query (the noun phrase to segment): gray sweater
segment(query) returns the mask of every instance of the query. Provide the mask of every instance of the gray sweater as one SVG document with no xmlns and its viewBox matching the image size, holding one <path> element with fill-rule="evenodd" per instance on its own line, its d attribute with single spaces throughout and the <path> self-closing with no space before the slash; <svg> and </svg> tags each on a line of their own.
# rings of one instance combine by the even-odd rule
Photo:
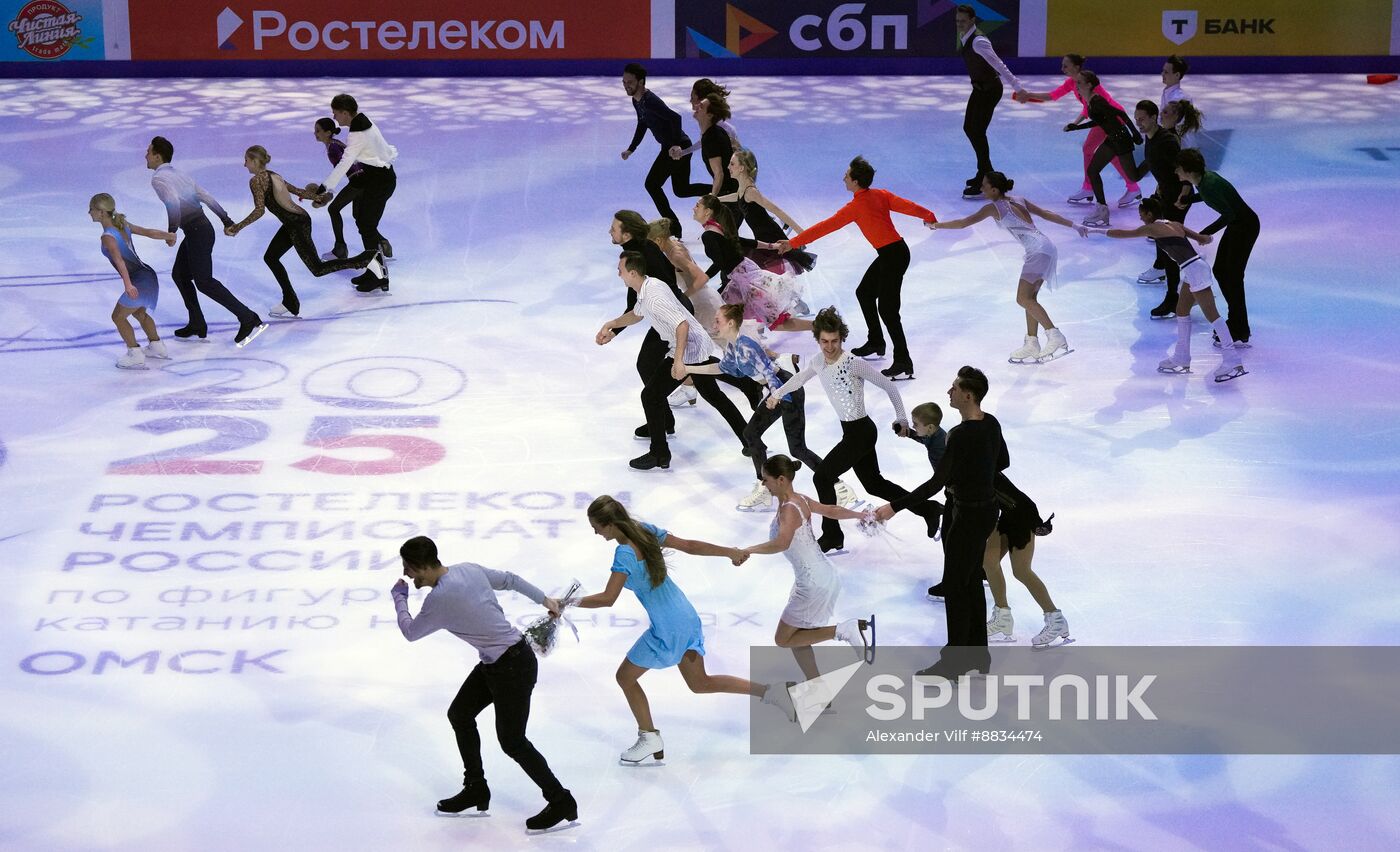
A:
<svg viewBox="0 0 1400 852">
<path fill-rule="evenodd" d="M 546 596 L 536 587 L 511 572 L 495 570 L 473 563 L 451 565 L 428 594 L 417 617 L 409 613 L 406 594 L 394 596 L 398 625 L 406 640 L 415 641 L 440 629 L 445 629 L 478 649 L 482 663 L 492 663 L 521 639 L 521 633 L 507 620 L 494 592 L 498 590 L 513 590 L 542 605 Z"/>
</svg>

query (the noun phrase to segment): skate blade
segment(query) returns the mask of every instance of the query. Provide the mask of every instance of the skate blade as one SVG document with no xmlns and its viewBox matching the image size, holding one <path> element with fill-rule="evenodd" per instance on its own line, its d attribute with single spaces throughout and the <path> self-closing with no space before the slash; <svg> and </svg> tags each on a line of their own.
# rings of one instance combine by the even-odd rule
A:
<svg viewBox="0 0 1400 852">
<path fill-rule="evenodd" d="M 144 364 L 126 366 L 120 365 L 115 365 L 119 370 L 134 371 L 146 371 L 150 369 L 149 366 L 143 363 Z"/>
<path fill-rule="evenodd" d="M 620 758 L 619 763 L 621 766 L 639 769 L 646 769 L 656 767 L 662 767 L 667 764 L 664 759 L 656 759 L 649 762 L 644 758 L 642 761 L 632 762 Z"/>
<path fill-rule="evenodd" d="M 1075 639 L 1066 636 L 1064 637 L 1059 637 L 1051 642 L 1039 645 L 1032 645 L 1032 651 L 1042 651 L 1065 646 L 1074 643 Z"/>
<path fill-rule="evenodd" d="M 1248 371 L 1241 368 L 1228 374 L 1215 376 L 1213 380 L 1217 383 L 1221 383 L 1228 382 L 1248 374 Z"/>
<path fill-rule="evenodd" d="M 1074 352 L 1074 349 L 1066 349 L 1066 350 L 1055 353 L 1040 356 L 1036 359 L 1036 363 L 1040 363 L 1042 364 L 1051 362 Z"/>
<path fill-rule="evenodd" d="M 1188 374 L 1192 372 L 1189 367 L 1166 368 L 1159 366 L 1157 372 L 1170 375 Z"/>
<path fill-rule="evenodd" d="M 172 335 L 171 339 L 184 343 L 196 343 L 207 344 L 212 342 L 211 338 L 207 337 L 199 337 L 195 336 L 187 337 L 180 337 Z"/>
<path fill-rule="evenodd" d="M 526 829 L 526 835 L 542 835 L 564 831 L 578 827 L 582 823 L 578 820 L 570 820 L 558 825 L 545 829 Z"/>
<path fill-rule="evenodd" d="M 1169 313 L 1161 316 L 1155 315 L 1149 315 L 1149 319 L 1156 321 L 1172 319 L 1176 318 L 1176 313 Z"/>
<path fill-rule="evenodd" d="M 825 556 L 832 557 L 848 555 L 850 551 L 843 546 L 835 549 L 823 552 Z"/>
<path fill-rule="evenodd" d="M 1015 358 L 1008 358 L 1008 363 L 1015 364 L 1033 364 L 1040 363 L 1038 355 L 1035 357 L 1031 357 L 1019 359 Z"/>
<path fill-rule="evenodd" d="M 492 814 L 488 811 L 479 811 L 474 808 L 471 808 L 465 811 L 457 813 L 447 812 L 435 809 L 434 814 L 439 817 L 445 818 L 464 819 L 480 819 L 489 818 Z"/>
<path fill-rule="evenodd" d="M 941 604 L 945 604 L 946 602 L 945 598 L 941 596 L 927 595 L 926 594 L 926 598 L 929 602 Z"/>
<path fill-rule="evenodd" d="M 901 374 L 900 375 L 889 377 L 890 381 L 910 381 L 916 378 L 913 374 Z"/>
<path fill-rule="evenodd" d="M 243 348 L 250 344 L 255 339 L 268 328 L 268 323 L 261 323 L 260 325 L 251 330 L 247 336 L 242 341 L 236 342 L 237 348 Z"/>
</svg>

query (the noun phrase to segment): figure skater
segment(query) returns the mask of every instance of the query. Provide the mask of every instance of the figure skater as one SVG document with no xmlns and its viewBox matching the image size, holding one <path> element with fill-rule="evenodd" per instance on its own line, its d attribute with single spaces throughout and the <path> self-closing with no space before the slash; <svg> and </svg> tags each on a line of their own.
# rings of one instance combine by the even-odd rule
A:
<svg viewBox="0 0 1400 852">
<path fill-rule="evenodd" d="M 867 341 L 851 351 L 858 358 L 883 357 L 886 348 L 881 323 L 889 330 L 893 351 L 892 365 L 881 373 L 886 377 L 897 380 L 913 378 L 913 365 L 900 318 L 901 283 L 911 261 L 908 246 L 893 225 L 891 211 L 915 217 L 926 223 L 937 221 L 932 211 L 885 190 L 870 188 L 876 171 L 863 157 L 857 156 L 851 162 L 843 177 L 844 186 L 853 194 L 853 199 L 833 215 L 777 245 L 777 250 L 784 255 L 793 248 L 800 248 L 854 221 L 877 254 L 855 291 L 867 326 Z M 978 187 L 983 172 L 979 164 Z M 998 82 L 997 99 L 1001 95 Z"/>
<path fill-rule="evenodd" d="M 1106 204 L 1101 173 L 1104 166 L 1114 158 L 1124 158 L 1131 163 L 1134 147 L 1143 141 L 1136 127 L 1121 107 L 1111 104 L 1101 95 L 1093 93 L 1099 86 L 1098 76 L 1085 69 L 1079 73 L 1079 93 L 1087 103 L 1086 118 L 1082 123 L 1070 122 L 1063 130 L 1069 132 L 1099 127 L 1105 134 L 1104 140 L 1096 150 L 1088 165 L 1087 170 L 1096 203 L 1095 211 L 1085 218 L 1082 224 L 1093 227 L 1106 227 L 1109 223 L 1109 210 Z"/>
<path fill-rule="evenodd" d="M 347 185 L 337 193 L 327 209 L 331 220 L 335 242 L 333 248 L 322 258 L 327 259 L 345 259 L 348 255 L 348 249 L 344 237 L 342 210 L 363 194 L 363 189 L 357 181 L 364 167 L 355 162 L 347 172 Z M 340 128 L 332 117 L 324 117 L 317 120 L 314 127 L 315 138 L 326 146 L 326 153 L 333 167 L 338 165 L 346 150 L 346 144 L 337 138 Z M 393 257 L 391 242 L 381 232 L 379 250 L 386 260 Z"/>
<path fill-rule="evenodd" d="M 703 631 L 699 616 L 681 588 L 671 579 L 663 547 L 693 555 L 727 557 L 737 566 L 748 558 L 741 550 L 677 537 L 662 528 L 635 520 L 621 503 L 607 494 L 593 499 L 586 513 L 594 533 L 616 544 L 609 579 L 604 591 L 584 597 L 576 604 L 581 608 L 605 608 L 614 605 L 624 588 L 632 590 L 646 611 L 650 622 L 647 631 L 633 644 L 615 675 L 638 725 L 638 740 L 619 756 L 623 764 L 638 765 L 649 756 L 660 762 L 664 757 L 664 743 L 651 714 L 649 702 L 639 680 L 647 671 L 677 666 L 688 687 L 695 693 L 726 693 L 752 696 L 775 706 L 793 718 L 791 699 L 783 685 L 764 685 L 731 675 L 713 675 L 705 672 Z"/>
<path fill-rule="evenodd" d="M 1067 77 L 1062 84 L 1055 89 L 1043 92 L 1027 92 L 1013 94 L 1013 99 L 1025 102 L 1041 102 L 1059 99 L 1067 94 L 1073 94 L 1081 105 L 1081 110 L 1074 122 L 1083 121 L 1087 116 L 1087 102 L 1080 90 L 1078 76 L 1085 66 L 1085 59 L 1081 54 L 1069 53 L 1062 56 L 1061 73 Z M 1105 139 L 1105 132 L 1095 125 L 1089 131 L 1082 147 L 1084 174 L 1081 190 L 1066 199 L 1071 204 L 1085 204 L 1094 200 L 1089 168 L 1094 154 Z M 1125 182 L 1125 193 L 1118 199 L 1117 207 L 1124 208 L 1138 202 L 1142 197 L 1138 179 L 1127 168 L 1122 159 L 1116 157 L 1111 161 Z M 1124 109 L 1100 83 L 1091 93 L 1102 96 L 1110 105 L 1119 109 Z"/>
<path fill-rule="evenodd" d="M 746 317 L 762 324 L 772 330 L 811 330 L 811 321 L 792 318 L 802 295 L 801 287 L 792 274 L 776 274 L 760 267 L 744 254 L 736 233 L 730 207 L 713 195 L 707 195 L 696 201 L 692 217 L 703 225 L 702 243 L 712 264 L 707 273 L 721 277 L 719 292 L 725 303 L 744 305 Z"/>
<path fill-rule="evenodd" d="M 987 540 L 983 563 L 983 568 L 994 602 L 992 617 L 987 623 L 988 641 L 1014 641 L 1014 621 L 1006 593 L 1006 580 L 1001 567 L 1001 559 L 1009 554 L 1013 576 L 1023 584 L 1043 611 L 1044 627 L 1031 641 L 1034 648 L 1043 648 L 1060 639 L 1065 643 L 1071 642 L 1067 621 L 1052 599 L 1044 583 L 1032 568 L 1036 537 L 1047 535 L 1052 531 L 1053 513 L 1050 519 L 1042 519 L 1034 501 L 1012 483 L 1001 471 L 994 478 L 994 488 L 999 508 L 997 528 Z"/>
<path fill-rule="evenodd" d="M 1032 214 L 1074 230 L 1082 237 L 1087 235 L 1086 228 L 1020 197 L 1008 196 L 1015 182 L 995 170 L 983 178 L 982 190 L 989 203 L 972 215 L 960 219 L 930 223 L 928 227 L 935 230 L 962 229 L 990 217 L 1004 230 L 1016 237 L 1025 251 L 1016 297 L 1017 304 L 1025 311 L 1026 335 L 1022 346 L 1011 353 L 1008 361 L 1019 364 L 1049 362 L 1071 352 L 1063 333 L 1057 328 L 1037 298 L 1042 285 L 1055 286 L 1058 254 L 1055 244 L 1035 226 Z M 1046 329 L 1046 348 L 1042 350 L 1037 333 L 1038 326 Z"/>
<path fill-rule="evenodd" d="M 655 204 L 660 215 L 673 223 L 673 236 L 681 236 L 680 221 L 668 201 L 663 189 L 669 178 L 673 193 L 679 198 L 703 195 L 708 189 L 705 184 L 691 183 L 691 158 L 689 154 L 673 159 L 669 153 L 673 147 L 689 148 L 692 142 L 682 129 L 680 116 L 646 86 L 647 72 L 641 64 L 633 62 L 626 65 L 622 75 L 622 85 L 635 110 L 637 123 L 630 145 L 620 155 L 625 162 L 634 153 L 649 130 L 660 148 L 645 178 L 645 189 Z"/>
<path fill-rule="evenodd" d="M 1157 244 L 1180 269 L 1182 285 L 1176 310 L 1177 342 L 1171 354 L 1158 365 L 1158 371 L 1165 373 L 1190 373 L 1191 307 L 1197 303 L 1222 343 L 1222 360 L 1214 375 L 1215 382 L 1229 381 L 1246 374 L 1239 349 L 1235 346 L 1228 324 L 1219 314 L 1211 288 L 1212 278 L 1210 270 L 1204 260 L 1187 241 L 1188 237 L 1201 245 L 1210 242 L 1211 237 L 1191 230 L 1183 225 L 1165 218 L 1162 206 L 1155 198 L 1147 198 L 1140 207 L 1141 226 L 1134 229 L 1112 229 L 1095 232 L 1119 239 L 1153 238 Z"/>
<path fill-rule="evenodd" d="M 1198 149 L 1188 148 L 1178 153 L 1177 175 L 1196 191 L 1185 202 L 1202 201 L 1218 214 L 1218 218 L 1199 232 L 1207 237 L 1223 229 L 1212 270 L 1227 304 L 1230 335 L 1236 347 L 1249 348 L 1251 336 L 1245 290 L 1245 270 L 1255 243 L 1260 233 L 1260 221 L 1256 212 L 1245 202 L 1232 184 L 1216 172 L 1207 170 L 1204 158 Z M 1226 337 L 1217 333 L 1216 346 L 1226 346 Z"/>
<path fill-rule="evenodd" d="M 158 299 L 158 278 L 153 269 L 139 258 L 132 243 L 133 234 L 164 241 L 170 247 L 176 242 L 176 233 L 146 228 L 129 223 L 124 215 L 116 211 L 114 199 L 109 193 L 98 193 L 89 200 L 89 218 L 102 226 L 101 250 L 121 278 L 124 290 L 114 306 L 111 317 L 127 350 L 114 364 L 120 369 L 147 370 L 146 359 L 169 360 L 169 355 L 150 313 L 156 306 Z M 130 317 L 135 318 L 149 341 L 144 350 L 139 346 L 129 322 Z"/>
<path fill-rule="evenodd" d="M 313 227 L 310 215 L 293 200 L 292 196 L 305 200 L 314 200 L 316 196 L 288 183 L 277 173 L 266 168 L 271 158 L 263 146 L 255 145 L 246 149 L 243 164 L 251 175 L 249 185 L 253 200 L 253 210 L 241 221 L 224 229 L 227 236 L 234 237 L 268 210 L 281 224 L 264 253 L 263 259 L 279 284 L 282 294 L 282 301 L 268 312 L 275 317 L 297 317 L 300 313 L 300 300 L 280 259 L 288 250 L 294 248 L 307 269 L 317 278 L 337 271 L 368 268 L 371 275 L 388 280 L 378 249 L 368 249 L 349 259 L 323 260 L 317 254 L 312 233 Z M 387 293 L 387 288 L 368 292 Z"/>
</svg>

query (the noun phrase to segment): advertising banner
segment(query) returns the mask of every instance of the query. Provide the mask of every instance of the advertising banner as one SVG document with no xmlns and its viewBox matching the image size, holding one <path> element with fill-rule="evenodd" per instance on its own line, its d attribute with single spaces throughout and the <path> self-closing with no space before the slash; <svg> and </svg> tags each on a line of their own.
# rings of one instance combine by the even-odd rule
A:
<svg viewBox="0 0 1400 852">
<path fill-rule="evenodd" d="M 1294 0 L 1212 0 L 1194 3 L 1187 0 L 1142 0 L 1116 5 L 1108 15 L 1102 0 L 1049 0 L 1046 25 L 1046 55 L 1074 52 L 1089 56 L 1149 56 L 1173 54 L 1204 56 L 1344 56 L 1389 55 L 1391 48 L 1392 0 L 1351 0 L 1325 4 L 1301 3 Z"/>
<path fill-rule="evenodd" d="M 163 0 L 129 0 L 132 60 L 311 59 L 584 59 L 648 57 L 651 51 L 650 0 L 609 0 L 605 8 L 569 0 L 475 0 L 468 4 L 447 4 L 433 0 L 403 0 L 390 4 L 343 2 L 332 0 L 190 0 L 176 5 Z"/>
<path fill-rule="evenodd" d="M 874 0 L 870 2 L 841 2 L 834 0 L 689 0 L 675 4 L 676 58 L 756 58 L 877 57 L 896 58 L 949 57 L 957 54 L 958 40 L 954 23 L 956 3 L 945 0 Z M 993 0 L 971 3 L 980 19 L 978 25 L 1002 58 L 1016 57 L 1018 32 L 1015 21 L 1020 0 Z M 820 66 L 813 66 L 813 73 L 820 73 Z"/>
<path fill-rule="evenodd" d="M 103 13 L 101 0 L 3 0 L 0 4 L 7 31 L 2 40 L 4 45 L 0 50 L 0 62 L 27 61 L 48 62 L 58 60 L 101 60 L 106 58 L 103 34 Z"/>
</svg>

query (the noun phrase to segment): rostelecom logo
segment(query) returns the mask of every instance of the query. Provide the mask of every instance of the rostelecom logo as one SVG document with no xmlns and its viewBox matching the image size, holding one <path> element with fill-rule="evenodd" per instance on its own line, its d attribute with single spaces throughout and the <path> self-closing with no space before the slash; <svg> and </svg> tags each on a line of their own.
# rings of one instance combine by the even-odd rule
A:
<svg viewBox="0 0 1400 852">
<path fill-rule="evenodd" d="M 217 43 L 220 50 L 235 50 L 236 48 L 232 41 L 233 34 L 241 27 L 244 22 L 231 8 L 225 7 L 217 18 Z"/>
</svg>

